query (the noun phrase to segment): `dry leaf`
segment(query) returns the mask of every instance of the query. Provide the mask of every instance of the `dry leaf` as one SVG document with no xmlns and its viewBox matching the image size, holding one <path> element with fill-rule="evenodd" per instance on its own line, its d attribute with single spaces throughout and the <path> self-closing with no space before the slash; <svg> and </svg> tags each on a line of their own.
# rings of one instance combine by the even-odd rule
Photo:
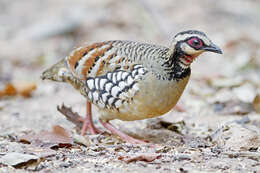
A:
<svg viewBox="0 0 260 173">
<path fill-rule="evenodd" d="M 12 85 L 14 84 L 8 84 L 10 83 L 6 84 L 5 89 L 1 92 L 3 92 L 3 95 L 8 96 L 14 96 L 18 93 L 17 92 L 14 86 Z"/>
<path fill-rule="evenodd" d="M 73 143 L 73 140 L 69 133 L 62 127 L 57 125 L 55 127 L 54 125 L 52 132 L 47 131 L 43 131 L 38 134 L 31 134 L 22 136 L 19 140 L 19 141 L 24 143 L 33 144 L 41 146 L 49 147 L 53 149 L 65 147 L 71 147 Z"/>
<path fill-rule="evenodd" d="M 6 84 L 4 89 L 2 90 L 0 90 L 0 97 L 9 96 L 15 96 L 20 95 L 24 97 L 30 97 L 33 90 L 34 91 L 36 89 L 36 85 L 35 83 L 31 83 L 19 82 L 20 83 L 12 84 L 10 83 Z"/>
<path fill-rule="evenodd" d="M 254 108 L 257 113 L 260 113 L 260 95 L 259 94 L 255 96 L 253 103 Z"/>
<path fill-rule="evenodd" d="M 7 153 L 7 154 L 0 158 L 0 163 L 2 163 L 6 165 L 12 166 L 16 168 L 20 168 L 26 165 L 35 163 L 35 162 L 39 161 L 40 158 L 34 155 L 30 154 L 25 154 L 21 153 L 11 152 L 12 153 Z"/>
<path fill-rule="evenodd" d="M 153 161 L 156 159 L 158 159 L 162 156 L 159 154 L 146 154 L 145 153 L 135 156 L 129 158 L 129 156 L 123 157 L 125 156 L 121 156 L 117 159 L 125 161 L 127 163 L 138 161 L 152 162 Z"/>
<path fill-rule="evenodd" d="M 24 97 L 30 97 L 32 92 L 33 91 L 37 88 L 36 85 L 36 83 L 29 83 L 19 82 L 21 83 L 17 83 L 15 86 L 16 89 L 18 94 Z"/>
</svg>

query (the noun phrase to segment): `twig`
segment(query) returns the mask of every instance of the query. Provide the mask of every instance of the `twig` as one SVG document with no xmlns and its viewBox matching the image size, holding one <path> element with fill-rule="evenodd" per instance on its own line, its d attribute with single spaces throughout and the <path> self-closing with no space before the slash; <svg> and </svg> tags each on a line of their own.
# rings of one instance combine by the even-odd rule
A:
<svg viewBox="0 0 260 173">
<path fill-rule="evenodd" d="M 57 106 L 57 110 L 66 117 L 66 119 L 76 125 L 77 128 L 81 129 L 83 125 L 82 120 L 81 122 L 82 117 L 77 113 L 74 113 L 71 108 L 68 107 L 63 104 L 61 105 L 63 106 Z"/>
</svg>

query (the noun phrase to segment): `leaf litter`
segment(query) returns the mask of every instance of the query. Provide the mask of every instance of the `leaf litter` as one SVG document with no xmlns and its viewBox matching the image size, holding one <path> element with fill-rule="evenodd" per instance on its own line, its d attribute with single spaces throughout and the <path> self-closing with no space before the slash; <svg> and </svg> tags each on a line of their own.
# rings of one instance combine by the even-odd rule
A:
<svg viewBox="0 0 260 173">
<path fill-rule="evenodd" d="M 20 137 L 19 140 L 19 141 L 24 143 L 31 144 L 38 146 L 44 147 L 48 147 L 52 149 L 62 148 L 64 147 L 68 148 L 72 146 L 73 144 L 73 139 L 67 130 L 66 130 L 62 127 L 58 125 L 54 126 L 51 132 L 49 131 L 41 131 L 40 133 L 36 134 L 28 134 Z"/>
</svg>

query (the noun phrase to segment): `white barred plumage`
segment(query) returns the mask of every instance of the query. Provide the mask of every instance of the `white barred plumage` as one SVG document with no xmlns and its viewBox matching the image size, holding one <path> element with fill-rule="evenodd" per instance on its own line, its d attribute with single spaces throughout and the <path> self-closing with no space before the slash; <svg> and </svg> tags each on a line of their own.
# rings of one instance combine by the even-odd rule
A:
<svg viewBox="0 0 260 173">
<path fill-rule="evenodd" d="M 135 65 L 133 68 L 133 73 L 127 72 L 120 70 L 112 72 L 110 72 L 105 75 L 99 76 L 95 78 L 88 78 L 86 81 L 86 93 L 88 93 L 88 99 L 92 102 L 96 104 L 100 107 L 105 108 L 103 107 L 110 108 L 119 108 L 122 104 L 124 102 L 129 102 L 131 99 L 139 89 L 135 83 L 136 82 L 138 82 L 138 79 L 147 72 L 142 66 Z"/>
<path fill-rule="evenodd" d="M 129 121 L 154 117 L 162 115 L 172 109 L 179 99 L 188 81 L 190 74 L 190 65 L 196 57 L 205 51 L 209 51 L 221 54 L 221 50 L 209 40 L 205 34 L 199 31 L 191 30 L 178 33 L 174 38 L 169 48 L 161 46 L 130 41 L 123 41 L 119 40 L 96 43 L 83 46 L 77 48 L 67 57 L 63 59 L 42 74 L 42 78 L 57 81 L 69 82 L 87 98 L 88 113 L 82 131 L 83 135 L 88 128 L 93 135 L 98 132 L 92 122 L 90 104 L 96 105 L 99 111 L 102 124 L 113 133 L 116 133 L 127 141 L 133 143 L 145 143 L 141 141 L 134 139 L 114 128 L 108 121 L 114 119 L 128 120 Z"/>
</svg>

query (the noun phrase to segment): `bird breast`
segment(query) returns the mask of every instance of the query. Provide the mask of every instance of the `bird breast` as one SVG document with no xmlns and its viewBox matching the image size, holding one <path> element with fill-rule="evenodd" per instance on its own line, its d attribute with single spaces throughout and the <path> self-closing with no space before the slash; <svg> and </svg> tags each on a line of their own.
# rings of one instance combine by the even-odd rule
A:
<svg viewBox="0 0 260 173">
<path fill-rule="evenodd" d="M 183 92 L 189 79 L 189 76 L 186 77 L 177 81 L 175 80 L 159 80 L 151 73 L 147 73 L 144 79 L 139 82 L 139 90 L 136 95 L 132 99 L 132 101 L 127 104 L 122 105 L 119 109 L 115 110 L 111 109 L 100 109 L 100 114 L 101 112 L 100 118 L 104 120 L 108 120 L 117 119 L 128 121 L 138 120 L 156 117 L 164 114 L 171 110 L 176 104 Z"/>
</svg>

